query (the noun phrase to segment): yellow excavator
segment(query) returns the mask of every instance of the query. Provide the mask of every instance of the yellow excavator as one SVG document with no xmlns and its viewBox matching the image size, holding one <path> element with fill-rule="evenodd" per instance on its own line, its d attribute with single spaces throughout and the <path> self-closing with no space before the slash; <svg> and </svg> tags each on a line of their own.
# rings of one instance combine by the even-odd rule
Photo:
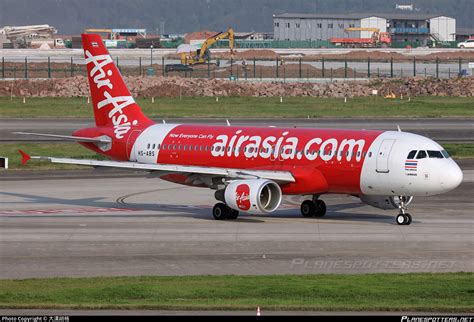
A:
<svg viewBox="0 0 474 322">
<path fill-rule="evenodd" d="M 206 63 L 210 58 L 210 47 L 215 43 L 223 39 L 229 38 L 230 53 L 233 54 L 235 42 L 234 41 L 234 32 L 232 28 L 228 28 L 228 30 L 224 32 L 221 32 L 206 39 L 199 50 L 190 49 L 191 45 L 180 45 L 177 50 L 180 55 L 181 64 L 177 64 L 165 65 L 165 72 L 178 71 L 185 71 L 185 72 L 193 70 L 191 66 Z M 180 52 L 180 47 L 183 46 L 183 51 Z"/>
<path fill-rule="evenodd" d="M 229 40 L 229 45 L 231 54 L 233 54 L 234 46 L 234 32 L 232 28 L 228 28 L 228 30 L 224 32 L 221 32 L 209 38 L 202 44 L 201 48 L 196 51 L 186 52 L 181 53 L 181 64 L 186 65 L 192 65 L 206 63 L 210 58 L 210 52 L 209 50 L 212 45 L 221 40 L 228 38 Z"/>
</svg>

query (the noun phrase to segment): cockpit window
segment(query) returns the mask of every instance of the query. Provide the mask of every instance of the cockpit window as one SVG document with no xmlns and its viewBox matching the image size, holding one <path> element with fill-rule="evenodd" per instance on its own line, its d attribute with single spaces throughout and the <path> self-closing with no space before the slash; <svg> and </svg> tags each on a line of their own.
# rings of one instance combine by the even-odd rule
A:
<svg viewBox="0 0 474 322">
<path fill-rule="evenodd" d="M 430 159 L 431 158 L 438 158 L 442 159 L 443 158 L 443 154 L 439 151 L 428 150 L 427 152 Z"/>
<path fill-rule="evenodd" d="M 444 157 L 446 158 L 450 158 L 450 157 L 449 153 L 445 150 L 442 150 L 441 152 Z"/>
<path fill-rule="evenodd" d="M 407 157 L 407 159 L 411 159 L 415 158 L 416 152 L 418 151 L 414 150 L 411 150 L 413 151 L 410 151 Z"/>
<path fill-rule="evenodd" d="M 427 157 L 426 151 L 422 150 L 420 150 L 417 155 L 416 159 L 422 159 Z"/>
</svg>

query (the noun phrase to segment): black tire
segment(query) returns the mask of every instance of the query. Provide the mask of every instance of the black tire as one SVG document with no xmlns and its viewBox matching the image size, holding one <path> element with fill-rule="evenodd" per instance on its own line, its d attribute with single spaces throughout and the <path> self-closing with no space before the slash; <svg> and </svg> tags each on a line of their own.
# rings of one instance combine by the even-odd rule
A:
<svg viewBox="0 0 474 322">
<path fill-rule="evenodd" d="M 300 209 L 301 213 L 303 217 L 310 217 L 314 216 L 317 210 L 317 208 L 315 204 L 310 200 L 306 200 L 302 202 Z"/>
<path fill-rule="evenodd" d="M 238 218 L 239 214 L 239 211 L 229 208 L 229 210 L 230 210 L 228 215 L 227 218 L 228 219 L 234 220 Z"/>
<path fill-rule="evenodd" d="M 322 200 L 317 200 L 314 202 L 316 207 L 316 211 L 314 216 L 317 217 L 321 217 L 325 216 L 327 208 L 325 202 Z"/>
<path fill-rule="evenodd" d="M 407 217 L 407 221 L 406 221 L 405 225 L 410 225 L 412 221 L 412 216 L 410 214 L 406 213 L 405 216 Z"/>
<path fill-rule="evenodd" d="M 396 221 L 398 225 L 406 225 L 407 221 L 408 221 L 408 217 L 403 214 L 399 214 L 398 216 L 397 214 Z"/>
<path fill-rule="evenodd" d="M 214 219 L 219 220 L 223 220 L 227 219 L 230 212 L 229 210 L 230 208 L 226 205 L 223 203 L 217 203 L 213 208 L 213 215 Z"/>
</svg>

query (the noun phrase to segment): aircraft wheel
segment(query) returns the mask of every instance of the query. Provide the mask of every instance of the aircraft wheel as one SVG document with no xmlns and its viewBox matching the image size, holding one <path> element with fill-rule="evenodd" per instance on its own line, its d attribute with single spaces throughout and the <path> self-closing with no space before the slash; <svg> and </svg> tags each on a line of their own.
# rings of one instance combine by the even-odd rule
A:
<svg viewBox="0 0 474 322">
<path fill-rule="evenodd" d="M 228 215 L 227 218 L 228 219 L 234 220 L 238 218 L 239 214 L 239 211 L 229 208 L 229 210 L 230 210 Z"/>
<path fill-rule="evenodd" d="M 406 213 L 405 214 L 406 218 L 407 216 L 407 223 L 406 221 L 405 225 L 410 225 L 412 221 L 412 218 L 410 214 Z"/>
<path fill-rule="evenodd" d="M 317 210 L 316 204 L 314 203 L 310 200 L 306 200 L 302 202 L 300 209 L 301 213 L 303 216 L 304 217 L 311 217 L 315 215 Z"/>
<path fill-rule="evenodd" d="M 213 210 L 213 215 L 214 219 L 219 220 L 223 220 L 227 219 L 230 213 L 230 208 L 226 205 L 223 203 L 218 203 L 214 205 Z"/>
<path fill-rule="evenodd" d="M 323 217 L 326 213 L 327 208 L 325 202 L 322 200 L 317 200 L 314 202 L 316 207 L 316 211 L 314 215 L 316 217 Z"/>
<path fill-rule="evenodd" d="M 406 213 L 407 214 L 399 214 L 396 218 L 397 224 L 400 225 L 408 225 L 412 222 L 412 218 L 411 215 Z"/>
</svg>

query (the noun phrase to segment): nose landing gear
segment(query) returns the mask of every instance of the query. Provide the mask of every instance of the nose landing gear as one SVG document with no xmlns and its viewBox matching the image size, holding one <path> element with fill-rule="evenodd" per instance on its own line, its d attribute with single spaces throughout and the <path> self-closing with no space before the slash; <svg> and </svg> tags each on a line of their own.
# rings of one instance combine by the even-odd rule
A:
<svg viewBox="0 0 474 322">
<path fill-rule="evenodd" d="M 399 196 L 399 203 L 398 208 L 399 206 L 400 214 L 396 216 L 396 221 L 398 225 L 410 225 L 412 221 L 412 218 L 410 214 L 406 213 L 407 207 L 408 206 L 407 201 L 407 197 L 403 196 Z"/>
</svg>

